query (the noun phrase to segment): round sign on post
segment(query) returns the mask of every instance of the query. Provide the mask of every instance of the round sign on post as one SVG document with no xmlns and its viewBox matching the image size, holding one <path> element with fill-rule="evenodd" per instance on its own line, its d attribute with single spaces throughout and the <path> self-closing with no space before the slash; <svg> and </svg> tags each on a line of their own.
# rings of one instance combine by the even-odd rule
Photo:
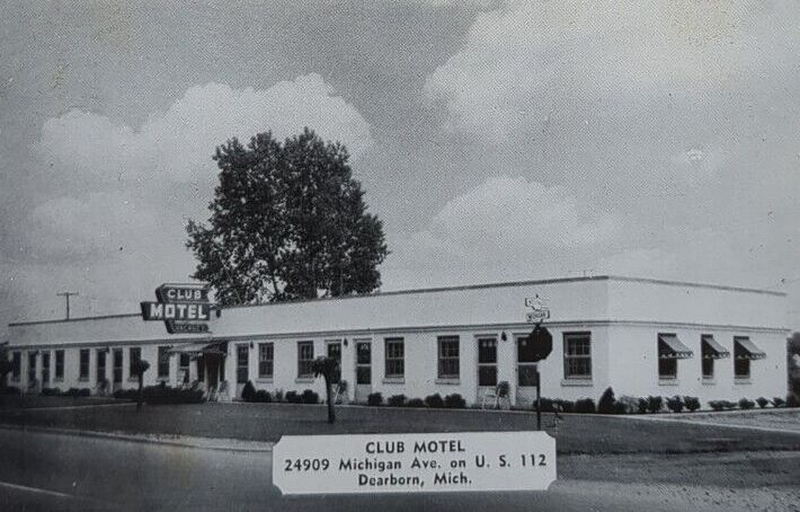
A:
<svg viewBox="0 0 800 512">
<path fill-rule="evenodd" d="M 546 358 L 551 353 L 553 345 L 552 336 L 548 330 L 539 324 L 537 324 L 532 331 L 529 337 L 529 341 L 533 348 L 533 361 L 537 362 Z"/>
</svg>

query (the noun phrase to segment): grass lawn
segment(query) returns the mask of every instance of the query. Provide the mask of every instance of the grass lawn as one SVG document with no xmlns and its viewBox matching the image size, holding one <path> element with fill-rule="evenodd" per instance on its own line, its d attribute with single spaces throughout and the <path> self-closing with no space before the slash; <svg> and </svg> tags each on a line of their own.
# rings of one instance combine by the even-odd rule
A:
<svg viewBox="0 0 800 512">
<path fill-rule="evenodd" d="M 337 422 L 332 425 L 327 424 L 325 407 L 288 404 L 209 404 L 146 406 L 139 413 L 132 407 L 91 407 L 55 410 L 0 410 L 0 423 L 88 430 L 227 438 L 276 442 L 283 434 L 309 435 L 314 434 L 432 432 L 528 430 L 536 427 L 535 414 L 465 410 L 433 410 L 378 407 L 337 407 Z M 664 454 L 727 451 L 800 450 L 800 435 L 732 429 L 711 425 L 697 425 L 672 422 L 640 421 L 610 416 L 565 415 L 556 436 L 558 451 L 563 454 L 640 453 Z M 553 434 L 553 415 L 545 414 L 542 419 L 546 430 Z"/>
<path fill-rule="evenodd" d="M 112 397 L 75 397 L 32 395 L 0 395 L 0 416 L 1 418 L 4 410 L 10 410 L 24 408 L 42 408 L 63 407 L 89 405 L 99 405 L 120 402 Z"/>
</svg>

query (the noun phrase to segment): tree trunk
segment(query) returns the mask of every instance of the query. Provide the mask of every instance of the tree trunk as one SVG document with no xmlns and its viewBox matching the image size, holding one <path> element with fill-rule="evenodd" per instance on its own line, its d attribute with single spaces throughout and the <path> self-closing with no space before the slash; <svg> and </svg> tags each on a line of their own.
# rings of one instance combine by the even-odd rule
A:
<svg viewBox="0 0 800 512">
<path fill-rule="evenodd" d="M 333 399 L 333 392 L 331 380 L 328 378 L 325 379 L 326 383 L 327 403 L 328 418 L 328 422 L 332 424 L 335 422 L 335 415 Z"/>
<path fill-rule="evenodd" d="M 137 411 L 140 411 L 142 406 L 143 398 L 143 372 L 138 373 L 138 388 L 137 407 Z"/>
</svg>

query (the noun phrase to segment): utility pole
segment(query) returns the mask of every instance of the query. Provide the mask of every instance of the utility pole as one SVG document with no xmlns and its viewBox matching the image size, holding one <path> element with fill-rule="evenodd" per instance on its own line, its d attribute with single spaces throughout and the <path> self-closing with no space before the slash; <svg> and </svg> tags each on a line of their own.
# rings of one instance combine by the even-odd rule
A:
<svg viewBox="0 0 800 512">
<path fill-rule="evenodd" d="M 76 292 L 64 291 L 65 292 L 61 292 L 57 293 L 57 296 L 61 296 L 65 297 L 66 305 L 66 319 L 69 320 L 70 318 L 70 297 L 80 295 Z"/>
</svg>

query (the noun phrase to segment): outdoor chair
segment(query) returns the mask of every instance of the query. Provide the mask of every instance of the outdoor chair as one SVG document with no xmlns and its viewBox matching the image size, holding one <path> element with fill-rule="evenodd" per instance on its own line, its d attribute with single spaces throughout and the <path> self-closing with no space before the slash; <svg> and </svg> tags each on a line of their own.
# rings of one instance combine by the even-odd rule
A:
<svg viewBox="0 0 800 512">
<path fill-rule="evenodd" d="M 494 408 L 499 410 L 502 400 L 505 400 L 510 409 L 510 402 L 508 397 L 507 384 L 503 383 L 499 383 L 492 389 L 487 389 L 482 398 L 481 408 L 485 410 L 487 402 L 494 403 Z"/>
</svg>

